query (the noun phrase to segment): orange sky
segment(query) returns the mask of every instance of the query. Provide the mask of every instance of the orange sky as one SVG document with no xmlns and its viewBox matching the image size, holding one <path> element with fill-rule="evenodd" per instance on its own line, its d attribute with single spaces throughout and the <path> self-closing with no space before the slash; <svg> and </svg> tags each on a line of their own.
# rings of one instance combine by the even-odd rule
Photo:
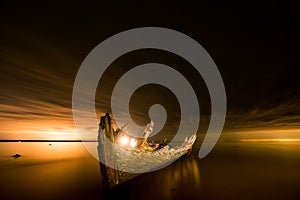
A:
<svg viewBox="0 0 300 200">
<path fill-rule="evenodd" d="M 78 139 L 78 135 L 74 125 L 72 114 L 72 90 L 77 71 L 86 55 L 99 43 L 117 31 L 109 26 L 97 26 L 95 31 L 94 23 L 86 24 L 86 29 L 73 23 L 74 27 L 65 27 L 68 21 L 62 21 L 61 17 L 53 24 L 42 23 L 32 24 L 35 20 L 39 20 L 41 12 L 37 17 L 29 18 L 27 22 L 28 28 L 19 19 L 14 23 L 10 23 L 11 16 L 7 16 L 0 33 L 0 127 L 0 140 L 9 139 Z M 261 41 L 254 38 L 246 45 L 244 40 L 229 41 L 225 33 L 216 31 L 220 38 L 224 37 L 224 42 L 228 40 L 228 45 L 222 43 L 216 46 L 212 46 L 216 41 L 215 37 L 207 38 L 206 44 L 210 53 L 212 57 L 216 59 L 224 80 L 228 99 L 228 114 L 225 126 L 225 130 L 222 136 L 234 137 L 265 138 L 299 138 L 300 120 L 299 76 L 294 70 L 298 66 L 293 62 L 285 62 L 292 57 L 297 58 L 298 54 L 286 46 L 279 47 L 280 56 L 274 56 L 278 49 L 268 45 L 262 46 Z M 237 28 L 236 32 L 237 36 L 250 39 L 254 33 Z M 96 109 L 106 112 L 107 110 L 102 107 L 103 96 L 97 97 Z M 135 57 L 129 57 L 128 63 L 124 60 L 120 63 L 121 69 L 126 63 L 131 65 L 134 60 L 140 61 Z M 203 40 L 201 33 L 198 38 L 196 32 L 205 31 L 201 27 L 201 31 L 192 29 L 188 34 L 194 33 L 195 39 Z M 294 40 L 288 41 L 289 37 L 282 37 L 283 44 L 290 42 L 294 45 Z M 118 70 L 114 70 L 108 78 L 110 82 Z M 272 39 L 267 30 L 264 39 Z M 85 35 L 80 34 L 76 35 L 74 30 L 83 31 Z M 271 40 L 269 44 L 278 42 L 277 37 L 276 40 Z M 225 20 L 224 23 L 231 23 L 233 20 Z M 250 43 L 254 48 L 253 52 L 249 48 Z M 60 28 L 56 27 L 57 23 L 61 23 Z M 210 28 L 206 34 L 211 35 Z M 210 108 L 204 103 L 202 107 Z M 277 22 L 275 28 L 279 31 Z M 224 52 L 224 46 L 229 47 Z M 151 56 L 145 58 L 152 60 Z M 281 130 L 290 130 L 294 133 L 286 131 Z M 160 22 L 161 17 L 157 16 Z M 53 32 L 58 31 L 53 36 Z M 290 32 L 286 33 L 290 37 Z M 264 55 L 269 52 L 269 56 Z M 222 60 L 222 56 L 227 59 Z M 261 129 L 263 133 L 259 133 Z"/>
</svg>

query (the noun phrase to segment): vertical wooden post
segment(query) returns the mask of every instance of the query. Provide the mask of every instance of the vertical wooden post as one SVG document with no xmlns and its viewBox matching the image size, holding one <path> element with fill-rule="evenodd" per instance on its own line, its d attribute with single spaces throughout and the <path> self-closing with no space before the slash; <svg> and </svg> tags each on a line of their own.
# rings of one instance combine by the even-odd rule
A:
<svg viewBox="0 0 300 200">
<path fill-rule="evenodd" d="M 100 120 L 98 135 L 98 153 L 101 158 L 104 162 L 99 161 L 100 165 L 100 169 L 102 178 L 102 183 L 105 190 L 108 190 L 113 188 L 118 185 L 120 181 L 117 164 L 115 157 L 116 156 L 114 150 L 113 146 L 107 141 L 108 138 L 111 143 L 114 143 L 115 138 L 114 133 L 114 131 L 111 125 L 111 118 L 107 112 L 106 115 L 101 117 Z M 109 163 L 113 164 L 113 168 L 105 165 L 104 163 Z"/>
<path fill-rule="evenodd" d="M 104 190 L 110 190 L 114 188 L 121 183 L 126 181 L 139 175 L 139 174 L 135 173 L 131 173 L 124 171 L 120 171 L 121 166 L 119 166 L 118 159 L 123 159 L 122 157 L 118 157 L 116 153 L 115 147 L 114 147 L 117 134 L 121 134 L 122 129 L 117 129 L 115 132 L 112 127 L 111 118 L 107 112 L 106 115 L 101 117 L 100 119 L 98 135 L 98 152 L 101 176 L 102 178 L 102 182 Z M 104 163 L 110 163 L 111 168 Z"/>
</svg>

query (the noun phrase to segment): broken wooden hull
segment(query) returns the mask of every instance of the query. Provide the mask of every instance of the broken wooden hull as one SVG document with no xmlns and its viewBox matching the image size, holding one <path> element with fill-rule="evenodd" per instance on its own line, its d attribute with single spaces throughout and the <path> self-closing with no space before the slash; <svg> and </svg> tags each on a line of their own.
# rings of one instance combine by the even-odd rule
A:
<svg viewBox="0 0 300 200">
<path fill-rule="evenodd" d="M 190 151 L 196 139 L 196 134 L 188 138 L 178 147 L 172 148 L 167 145 L 160 145 L 160 144 L 151 147 L 148 143 L 147 138 L 140 140 L 140 146 L 134 147 L 118 145 L 118 138 L 121 134 L 116 133 L 111 126 L 111 119 L 107 113 L 105 116 L 101 117 L 98 135 L 98 154 L 100 162 L 100 168 L 104 190 L 109 190 L 114 188 L 120 184 L 129 180 L 145 172 L 148 172 L 156 170 L 168 165 L 172 162 Z"/>
</svg>

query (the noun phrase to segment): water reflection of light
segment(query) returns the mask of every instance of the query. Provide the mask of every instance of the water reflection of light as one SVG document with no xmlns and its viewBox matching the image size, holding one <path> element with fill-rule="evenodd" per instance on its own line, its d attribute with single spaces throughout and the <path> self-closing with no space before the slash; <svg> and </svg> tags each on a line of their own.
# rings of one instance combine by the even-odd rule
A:
<svg viewBox="0 0 300 200">
<path fill-rule="evenodd" d="M 0 143 L 0 156 L 9 157 L 15 153 L 19 153 L 22 157 L 22 159 L 27 159 L 29 158 L 42 160 L 53 159 L 74 158 L 86 154 L 86 151 L 83 146 L 80 142 L 51 142 L 50 146 L 48 142 L 4 142 Z"/>
<path fill-rule="evenodd" d="M 162 195 L 162 199 L 175 199 L 179 198 L 173 195 L 177 193 L 183 194 L 189 191 L 191 191 L 195 190 L 199 191 L 199 188 L 201 188 L 201 179 L 200 174 L 199 161 L 198 159 L 193 157 L 194 156 L 187 156 L 182 158 L 181 158 L 171 165 L 166 168 L 162 171 L 160 172 L 164 175 L 163 176 L 159 176 L 161 180 L 157 180 L 157 182 L 162 182 L 165 184 L 160 185 L 159 190 L 161 194 L 161 191 L 165 191 Z M 176 193 L 172 193 L 169 191 L 174 191 L 176 188 Z"/>
</svg>

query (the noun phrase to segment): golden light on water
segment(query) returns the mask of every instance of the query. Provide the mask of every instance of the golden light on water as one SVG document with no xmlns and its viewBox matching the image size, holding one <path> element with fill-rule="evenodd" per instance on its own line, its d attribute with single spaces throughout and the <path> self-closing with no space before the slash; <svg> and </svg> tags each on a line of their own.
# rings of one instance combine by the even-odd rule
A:
<svg viewBox="0 0 300 200">
<path fill-rule="evenodd" d="M 9 142 L 7 143 L 1 143 L 1 148 L 0 155 L 5 156 L 9 159 L 11 155 L 17 153 L 21 155 L 23 159 L 27 160 L 28 158 L 33 159 L 46 160 L 72 158 L 78 157 L 84 155 L 86 155 L 86 151 L 82 144 L 79 142 L 23 142 L 13 143 Z"/>
</svg>

